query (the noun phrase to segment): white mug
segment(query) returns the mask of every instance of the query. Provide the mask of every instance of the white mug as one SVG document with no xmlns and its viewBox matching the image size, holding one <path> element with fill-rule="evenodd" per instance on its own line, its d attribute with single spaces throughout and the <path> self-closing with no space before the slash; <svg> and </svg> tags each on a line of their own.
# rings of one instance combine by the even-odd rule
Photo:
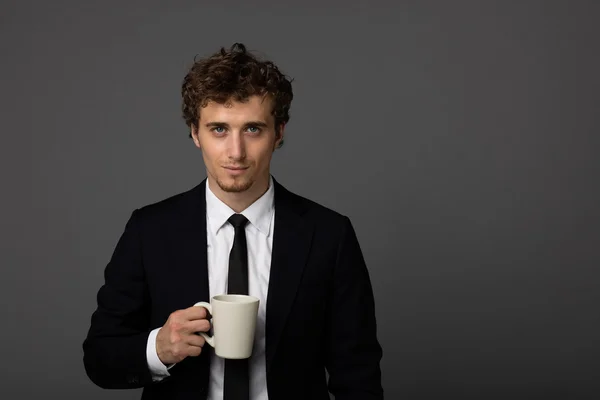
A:
<svg viewBox="0 0 600 400">
<path fill-rule="evenodd" d="M 215 349 L 216 355 L 228 359 L 245 359 L 250 357 L 252 353 L 259 303 L 259 299 L 255 297 L 246 295 L 224 294 L 212 297 L 211 304 L 204 302 L 198 302 L 193 306 L 200 306 L 206 308 L 212 317 L 213 337 L 203 332 L 198 332 L 203 336 L 207 343 Z"/>
</svg>

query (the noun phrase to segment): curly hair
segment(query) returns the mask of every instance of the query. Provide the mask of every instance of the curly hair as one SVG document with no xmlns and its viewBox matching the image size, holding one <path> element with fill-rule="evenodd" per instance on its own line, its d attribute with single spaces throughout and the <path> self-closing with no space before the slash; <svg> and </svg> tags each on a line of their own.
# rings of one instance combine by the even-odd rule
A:
<svg viewBox="0 0 600 400">
<path fill-rule="evenodd" d="M 240 43 L 234 43 L 228 51 L 222 47 L 219 51 L 204 59 L 196 60 L 185 77 L 182 86 L 182 107 L 183 117 L 188 127 L 198 128 L 200 109 L 212 101 L 223 104 L 233 100 L 242 102 L 254 95 L 269 95 L 273 100 L 273 108 L 272 113 L 275 118 L 275 125 L 277 132 L 280 125 L 289 122 L 289 112 L 293 96 L 291 80 L 286 77 L 272 61 L 260 59 L 246 50 L 246 46 Z"/>
</svg>

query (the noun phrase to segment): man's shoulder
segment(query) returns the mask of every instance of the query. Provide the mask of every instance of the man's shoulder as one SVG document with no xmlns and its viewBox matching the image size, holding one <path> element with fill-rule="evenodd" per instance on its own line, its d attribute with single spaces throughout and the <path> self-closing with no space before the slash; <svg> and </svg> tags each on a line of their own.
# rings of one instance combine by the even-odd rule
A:
<svg viewBox="0 0 600 400">
<path fill-rule="evenodd" d="M 187 214 L 191 211 L 197 210 L 202 207 L 203 191 L 202 192 L 203 182 L 190 189 L 177 193 L 154 202 L 148 203 L 139 207 L 135 211 L 139 218 L 146 221 L 152 222 L 176 220 L 180 218 L 185 218 Z"/>
<path fill-rule="evenodd" d="M 349 237 L 351 238 L 356 237 L 356 233 L 350 217 L 331 207 L 325 205 L 307 197 L 288 191 L 285 195 L 287 199 L 299 213 L 301 220 L 314 229 L 315 237 L 321 244 L 326 243 L 330 243 L 336 245 Z M 276 205 L 275 214 L 278 212 Z"/>
<path fill-rule="evenodd" d="M 310 198 L 291 191 L 283 187 L 279 189 L 285 191 L 285 196 L 291 204 L 292 204 L 298 209 L 304 219 L 305 218 L 317 222 L 328 224 L 343 224 L 347 222 L 348 217 L 337 210 L 331 207 Z"/>
</svg>

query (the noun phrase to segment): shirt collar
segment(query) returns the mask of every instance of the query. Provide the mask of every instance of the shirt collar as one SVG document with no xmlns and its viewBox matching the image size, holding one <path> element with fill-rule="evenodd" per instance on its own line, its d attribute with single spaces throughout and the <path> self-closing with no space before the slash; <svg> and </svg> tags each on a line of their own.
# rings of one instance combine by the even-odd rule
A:
<svg viewBox="0 0 600 400">
<path fill-rule="evenodd" d="M 247 208 L 241 212 L 249 221 L 252 225 L 265 235 L 269 234 L 271 226 L 272 216 L 274 209 L 274 186 L 272 177 L 270 177 L 268 190 L 258 199 Z M 208 225 L 214 235 L 216 235 L 220 229 L 235 212 L 215 195 L 210 189 L 208 179 L 206 182 L 206 204 Z"/>
</svg>

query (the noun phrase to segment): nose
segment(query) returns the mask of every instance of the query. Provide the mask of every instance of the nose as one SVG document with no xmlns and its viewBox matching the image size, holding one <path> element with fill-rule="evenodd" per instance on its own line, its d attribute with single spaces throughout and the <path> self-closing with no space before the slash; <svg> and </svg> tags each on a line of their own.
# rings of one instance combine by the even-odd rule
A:
<svg viewBox="0 0 600 400">
<path fill-rule="evenodd" d="M 242 134 L 238 133 L 229 136 L 229 142 L 228 151 L 230 159 L 238 160 L 242 160 L 246 157 L 245 145 Z"/>
</svg>

